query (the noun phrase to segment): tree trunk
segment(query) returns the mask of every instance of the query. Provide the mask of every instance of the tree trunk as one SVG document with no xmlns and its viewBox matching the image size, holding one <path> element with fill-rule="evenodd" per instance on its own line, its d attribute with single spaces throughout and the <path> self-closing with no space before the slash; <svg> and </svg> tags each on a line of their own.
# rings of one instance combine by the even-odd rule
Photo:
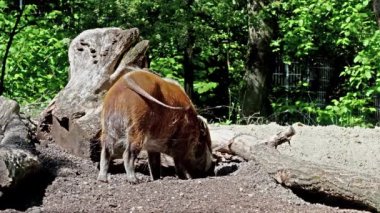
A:
<svg viewBox="0 0 380 213">
<path fill-rule="evenodd" d="M 216 70 L 208 75 L 208 81 L 217 83 L 217 86 L 213 89 L 213 93 L 219 95 L 207 97 L 207 103 L 206 108 L 210 108 L 203 114 L 207 119 L 214 120 L 227 119 L 231 120 L 235 119 L 234 115 L 230 111 L 229 107 L 227 107 L 231 105 L 231 97 L 229 93 L 230 84 L 228 59 L 218 56 L 214 57 L 206 63 L 206 66 L 212 66 L 216 68 Z"/>
<path fill-rule="evenodd" d="M 193 56 L 193 44 L 191 44 L 191 41 L 189 41 L 188 40 L 187 46 L 184 51 L 183 68 L 184 66 L 184 84 L 185 90 L 189 97 L 192 98 L 193 96 L 194 90 L 193 86 L 194 80 L 194 75 Z M 190 40 L 191 37 L 193 37 L 194 36 L 189 35 L 193 33 L 188 32 L 188 39 Z"/>
<path fill-rule="evenodd" d="M 342 169 L 327 165 L 318 164 L 310 162 L 297 160 L 282 154 L 276 150 L 277 146 L 290 140 L 291 136 L 295 134 L 294 128 L 290 127 L 287 131 L 276 135 L 260 144 L 252 143 L 256 140 L 253 136 L 237 134 L 230 130 L 219 131 L 213 134 L 213 150 L 235 154 L 247 160 L 255 160 L 266 169 L 269 175 L 282 185 L 293 190 L 296 193 L 312 195 L 315 200 L 317 196 L 320 202 L 327 203 L 339 202 L 341 205 L 372 211 L 380 211 L 380 178 L 365 174 Z"/>
<path fill-rule="evenodd" d="M 241 97 L 242 109 L 243 116 L 249 116 L 258 112 L 262 115 L 270 114 L 270 107 L 268 97 L 268 92 L 270 85 L 271 75 L 273 71 L 274 58 L 270 48 L 270 42 L 273 35 L 272 27 L 268 20 L 263 20 L 257 17 L 260 11 L 268 2 L 264 0 L 248 0 L 248 19 L 249 27 L 248 50 L 246 61 L 246 73 L 244 79 L 244 84 Z"/>
<path fill-rule="evenodd" d="M 380 0 L 373 0 L 373 11 L 375 15 L 378 26 L 380 27 Z"/>
<path fill-rule="evenodd" d="M 98 28 L 84 31 L 71 41 L 69 49 L 70 73 L 70 78 L 65 88 L 60 91 L 46 109 L 42 112 L 38 126 L 37 134 L 39 139 L 53 138 L 55 142 L 67 151 L 78 156 L 87 157 L 93 157 L 95 160 L 99 155 L 97 146 L 101 129 L 100 120 L 100 114 L 104 95 L 118 78 L 127 72 L 129 67 L 136 67 L 143 68 L 147 65 L 146 60 L 146 53 L 149 42 L 144 40 L 141 41 L 139 30 L 136 28 L 125 30 L 118 28 Z"/>
<path fill-rule="evenodd" d="M 194 91 L 193 85 L 194 81 L 194 70 L 193 57 L 193 53 L 195 42 L 195 34 L 193 26 L 192 26 L 194 18 L 193 12 L 191 7 L 194 1 L 195 0 L 185 0 L 186 8 L 187 13 L 189 18 L 188 19 L 185 45 L 184 50 L 183 66 L 184 72 L 184 84 L 185 90 L 189 97 L 192 98 Z"/>
</svg>

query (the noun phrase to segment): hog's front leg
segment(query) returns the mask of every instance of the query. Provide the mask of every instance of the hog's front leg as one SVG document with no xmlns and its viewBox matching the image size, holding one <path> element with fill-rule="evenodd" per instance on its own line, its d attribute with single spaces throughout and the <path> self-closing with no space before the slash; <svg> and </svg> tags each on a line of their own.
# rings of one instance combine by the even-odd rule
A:
<svg viewBox="0 0 380 213">
<path fill-rule="evenodd" d="M 161 160 L 160 156 L 160 152 L 148 152 L 148 159 L 149 167 L 151 175 L 152 180 L 156 180 L 160 178 Z"/>
<path fill-rule="evenodd" d="M 174 158 L 175 167 L 176 173 L 179 179 L 188 179 L 186 170 L 185 169 L 181 161 L 181 160 Z"/>
</svg>

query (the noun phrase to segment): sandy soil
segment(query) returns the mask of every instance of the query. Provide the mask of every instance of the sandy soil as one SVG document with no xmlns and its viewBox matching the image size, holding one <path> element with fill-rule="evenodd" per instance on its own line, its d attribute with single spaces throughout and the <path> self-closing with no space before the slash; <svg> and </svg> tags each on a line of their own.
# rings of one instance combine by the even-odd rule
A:
<svg viewBox="0 0 380 213">
<path fill-rule="evenodd" d="M 96 181 L 97 171 L 97 164 L 89 160 L 78 158 L 63 151 L 53 143 L 37 147 L 50 175 L 51 171 L 54 175 L 41 183 L 47 187 L 42 191 L 40 197 L 34 196 L 33 202 L 25 204 L 24 209 L 19 208 L 19 210 L 33 213 L 42 212 L 363 212 L 357 210 L 337 208 L 315 203 L 309 203 L 298 197 L 289 190 L 277 184 L 268 176 L 263 168 L 254 161 L 239 163 L 239 169 L 229 175 L 191 180 L 180 180 L 170 175 L 158 181 L 149 181 L 149 176 L 140 173 L 138 177 L 145 181 L 136 185 L 132 185 L 126 182 L 123 172 L 112 174 L 110 183 L 100 183 Z M 374 175 L 380 174 L 380 134 L 380 128 L 371 129 L 349 128 L 342 128 L 334 126 L 320 127 L 314 127 L 295 124 L 296 133 L 291 142 L 291 146 L 284 144 L 279 149 L 282 153 L 302 160 L 334 165 L 359 172 L 368 173 Z M 274 124 L 267 125 L 230 126 L 234 131 L 248 133 L 257 138 L 253 143 L 257 143 L 287 128 Z M 3 212 L 17 212 L 19 211 L 9 208 Z M 218 125 L 211 128 L 218 129 Z"/>
<path fill-rule="evenodd" d="M 282 153 L 302 160 L 315 162 L 321 164 L 333 165 L 339 167 L 343 167 L 358 172 L 362 172 L 377 176 L 380 174 L 380 126 L 373 129 L 366 129 L 357 127 L 351 128 L 344 128 L 336 126 L 307 126 L 300 123 L 292 124 L 295 129 L 296 133 L 292 138 L 290 146 L 286 144 L 279 146 L 278 150 Z M 245 126 L 233 125 L 228 128 L 236 132 L 247 133 L 258 139 L 251 143 L 259 143 L 263 140 L 281 131 L 286 130 L 286 127 L 273 123 L 266 125 L 251 125 Z M 210 129 L 218 129 L 218 126 L 214 126 Z"/>
</svg>

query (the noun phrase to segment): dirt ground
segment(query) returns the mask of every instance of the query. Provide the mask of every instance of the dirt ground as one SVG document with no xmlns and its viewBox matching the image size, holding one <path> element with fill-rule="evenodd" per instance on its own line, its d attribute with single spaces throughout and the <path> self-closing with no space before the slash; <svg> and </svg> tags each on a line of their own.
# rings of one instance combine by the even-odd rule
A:
<svg viewBox="0 0 380 213">
<path fill-rule="evenodd" d="M 137 174 L 144 181 L 140 184 L 132 185 L 126 182 L 122 172 L 112 174 L 110 183 L 100 183 L 96 181 L 98 171 L 97 164 L 89 160 L 76 157 L 65 152 L 53 143 L 44 145 L 37 147 L 47 170 L 45 179 L 35 179 L 36 183 L 28 182 L 25 186 L 42 185 L 44 189 L 35 194 L 33 190 L 28 194 L 27 189 L 23 191 L 26 197 L 31 197 L 33 202 L 11 204 L 4 212 L 17 212 L 22 211 L 35 213 L 40 212 L 364 212 L 364 211 L 327 206 L 319 203 L 310 203 L 295 195 L 291 190 L 284 188 L 267 175 L 264 168 L 253 161 L 240 163 L 237 170 L 227 175 L 190 180 L 179 180 L 173 176 L 169 176 L 157 181 L 149 181 L 149 177 L 145 174 Z M 325 164 L 331 164 L 360 172 L 376 175 L 380 174 L 380 129 L 342 128 L 334 126 L 320 127 L 305 126 L 300 124 L 294 124 L 296 135 L 292 138 L 291 145 L 284 144 L 279 147 L 280 152 L 305 161 L 305 165 L 310 161 Z M 257 143 L 287 128 L 274 124 L 267 125 L 231 126 L 229 128 L 237 132 L 249 133 L 258 139 L 251 143 Z M 211 129 L 218 129 L 218 126 L 212 126 Z M 13 209 L 18 205 L 18 210 Z"/>
</svg>

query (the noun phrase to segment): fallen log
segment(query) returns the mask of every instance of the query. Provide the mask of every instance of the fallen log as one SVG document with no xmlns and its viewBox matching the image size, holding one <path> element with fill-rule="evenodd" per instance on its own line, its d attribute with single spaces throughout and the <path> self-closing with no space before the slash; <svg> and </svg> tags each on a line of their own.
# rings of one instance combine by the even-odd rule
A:
<svg viewBox="0 0 380 213">
<path fill-rule="evenodd" d="M 289 129 L 274 136 L 260 143 L 255 142 L 256 139 L 248 134 L 235 133 L 231 130 L 224 130 L 216 132 L 211 131 L 214 151 L 224 152 L 237 155 L 247 160 L 254 160 L 264 167 L 270 176 L 277 182 L 285 187 L 289 188 L 296 193 L 305 193 L 317 197 L 323 202 L 338 202 L 342 205 L 375 212 L 380 212 L 380 178 L 366 174 L 352 171 L 347 169 L 300 160 L 281 154 L 276 148 L 283 143 L 290 142 L 291 137 L 296 133 L 292 126 Z"/>
<path fill-rule="evenodd" d="M 31 133 L 28 125 L 23 122 L 25 121 L 20 115 L 20 107 L 18 103 L 14 101 L 1 96 L 0 97 L 0 209 L 7 205 L 4 201 L 4 197 L 6 197 L 13 192 L 15 188 L 20 187 L 21 183 L 40 171 L 41 167 L 41 163 L 37 155 Z"/>
</svg>

